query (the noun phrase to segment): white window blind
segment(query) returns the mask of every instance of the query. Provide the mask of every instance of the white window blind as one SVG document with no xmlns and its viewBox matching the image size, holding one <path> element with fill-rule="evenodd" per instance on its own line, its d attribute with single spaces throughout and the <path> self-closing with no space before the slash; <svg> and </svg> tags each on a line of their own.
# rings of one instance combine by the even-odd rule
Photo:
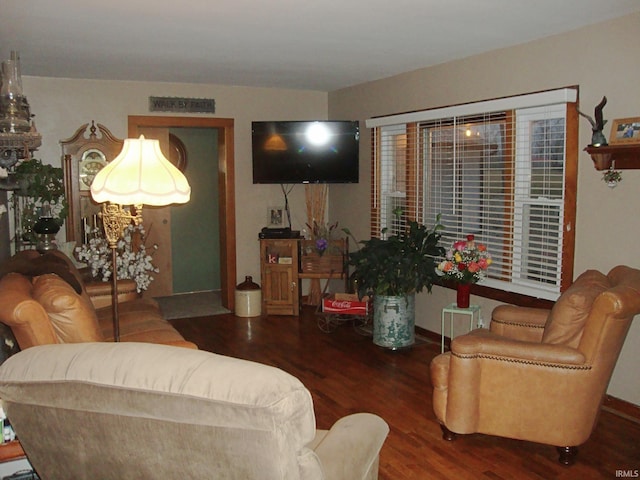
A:
<svg viewBox="0 0 640 480">
<path fill-rule="evenodd" d="M 417 151 L 417 145 L 414 125 L 393 125 L 380 130 L 374 137 L 379 159 L 374 168 L 374 176 L 379 179 L 374 194 L 374 207 L 378 214 L 372 216 L 372 236 L 381 237 L 396 234 L 404 230 L 409 220 L 421 218 L 420 204 L 418 200 L 420 196 L 421 172 L 421 166 L 416 163 Z"/>
<path fill-rule="evenodd" d="M 567 100 L 575 100 L 571 89 L 563 89 L 561 95 L 555 90 L 548 98 L 534 93 L 536 103 L 527 95 L 494 101 L 496 106 L 511 105 L 511 109 L 492 109 L 492 101 L 375 119 L 373 158 L 372 236 L 380 236 L 382 232 L 396 233 L 405 227 L 407 221 L 415 219 L 432 226 L 439 214 L 445 229 L 442 233 L 442 245 L 448 247 L 453 241 L 460 240 L 471 234 L 487 246 L 494 261 L 483 284 L 493 288 L 553 300 L 559 295 L 562 279 L 565 197 Z M 400 118 L 412 120 L 407 123 L 393 123 Z M 477 111 L 478 105 L 486 110 Z"/>
</svg>

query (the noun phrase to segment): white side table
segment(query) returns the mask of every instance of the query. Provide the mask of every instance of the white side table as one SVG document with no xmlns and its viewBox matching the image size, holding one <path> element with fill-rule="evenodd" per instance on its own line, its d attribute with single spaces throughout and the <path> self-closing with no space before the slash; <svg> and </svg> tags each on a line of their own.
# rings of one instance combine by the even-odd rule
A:
<svg viewBox="0 0 640 480">
<path fill-rule="evenodd" d="M 456 303 L 452 303 L 442 309 L 441 320 L 441 352 L 444 352 L 445 336 L 445 321 L 448 314 L 449 320 L 450 335 L 451 341 L 454 337 L 454 319 L 456 315 L 469 315 L 469 332 L 474 328 L 474 320 L 476 326 L 479 327 L 482 325 L 481 313 L 481 309 L 480 305 L 471 305 L 467 308 L 459 308 Z"/>
</svg>

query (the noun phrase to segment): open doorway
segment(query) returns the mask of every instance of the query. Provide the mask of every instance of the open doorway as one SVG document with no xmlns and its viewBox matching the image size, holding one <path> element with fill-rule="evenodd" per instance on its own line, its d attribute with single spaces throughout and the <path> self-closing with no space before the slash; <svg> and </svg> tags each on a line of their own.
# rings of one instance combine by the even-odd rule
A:
<svg viewBox="0 0 640 480">
<path fill-rule="evenodd" d="M 170 128 L 169 135 L 171 161 L 181 169 L 186 176 L 191 186 L 191 197 L 188 203 L 172 207 L 171 214 L 172 291 L 173 295 L 179 294 L 205 292 L 221 292 L 220 271 L 220 246 L 218 198 L 218 176 L 217 139 L 218 129 L 204 128 Z"/>
<path fill-rule="evenodd" d="M 218 238 L 220 261 L 220 286 L 222 305 L 229 310 L 234 310 L 234 289 L 236 278 L 235 204 L 234 179 L 233 120 L 195 117 L 141 116 L 129 116 L 128 127 L 128 137 L 138 137 L 141 133 L 150 136 L 158 129 L 165 129 L 164 135 L 168 138 L 169 130 L 180 128 L 215 129 L 217 134 L 217 177 L 219 233 Z M 163 245 L 171 244 L 171 223 L 170 206 L 165 209 L 148 210 L 142 214 L 155 215 L 154 234 L 162 238 Z M 158 295 L 173 294 L 171 255 L 164 255 L 159 269 L 165 272 L 163 280 L 158 282 L 159 288 L 165 288 Z M 199 253 L 204 256 L 212 254 L 204 245 Z"/>
</svg>

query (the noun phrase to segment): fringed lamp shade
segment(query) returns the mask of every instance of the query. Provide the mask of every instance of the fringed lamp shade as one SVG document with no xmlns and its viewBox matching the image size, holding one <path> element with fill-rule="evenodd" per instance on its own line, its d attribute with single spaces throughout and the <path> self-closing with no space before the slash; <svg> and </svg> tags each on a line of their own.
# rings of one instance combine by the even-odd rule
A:
<svg viewBox="0 0 640 480">
<path fill-rule="evenodd" d="M 189 202 L 191 190 L 186 178 L 179 169 L 169 162 L 161 152 L 159 141 L 155 139 L 145 139 L 142 134 L 138 139 L 125 139 L 122 152 L 96 175 L 91 186 L 91 195 L 97 203 L 109 202 L 122 205 L 139 205 L 162 206 Z"/>
</svg>

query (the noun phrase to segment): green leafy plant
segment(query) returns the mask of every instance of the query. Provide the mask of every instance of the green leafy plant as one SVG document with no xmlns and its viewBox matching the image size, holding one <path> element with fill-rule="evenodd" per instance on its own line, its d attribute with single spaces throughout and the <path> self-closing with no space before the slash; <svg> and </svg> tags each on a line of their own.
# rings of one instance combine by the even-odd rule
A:
<svg viewBox="0 0 640 480">
<path fill-rule="evenodd" d="M 19 186 L 19 190 L 15 191 L 13 197 L 13 207 L 20 210 L 20 218 L 22 234 L 26 236 L 25 240 L 34 240 L 35 235 L 31 231 L 33 226 L 40 216 L 51 216 L 61 226 L 68 213 L 68 204 L 65 196 L 64 179 L 64 173 L 62 168 L 42 163 L 39 159 L 28 159 L 17 165 L 12 176 Z M 21 197 L 24 201 L 19 205 L 18 201 Z"/>
<path fill-rule="evenodd" d="M 430 292 L 434 282 L 438 279 L 436 268 L 441 257 L 445 254 L 445 250 L 438 245 L 441 237 L 439 231 L 444 228 L 440 223 L 440 216 L 438 216 L 435 225 L 430 229 L 426 226 L 415 221 L 411 221 L 404 232 L 391 236 L 386 239 L 373 238 L 369 240 L 357 242 L 363 246 L 358 250 L 350 253 L 348 264 L 354 266 L 355 270 L 351 277 L 356 285 L 360 297 L 367 295 L 403 296 L 426 289 Z M 348 234 L 352 236 L 348 230 L 342 229 Z"/>
<path fill-rule="evenodd" d="M 43 164 L 41 160 L 35 159 L 28 159 L 16 166 L 14 175 L 20 186 L 19 195 L 31 197 L 42 203 L 47 202 L 61 203 L 65 196 L 64 181 L 64 173 L 62 167 L 57 167 L 47 164 Z"/>
</svg>

